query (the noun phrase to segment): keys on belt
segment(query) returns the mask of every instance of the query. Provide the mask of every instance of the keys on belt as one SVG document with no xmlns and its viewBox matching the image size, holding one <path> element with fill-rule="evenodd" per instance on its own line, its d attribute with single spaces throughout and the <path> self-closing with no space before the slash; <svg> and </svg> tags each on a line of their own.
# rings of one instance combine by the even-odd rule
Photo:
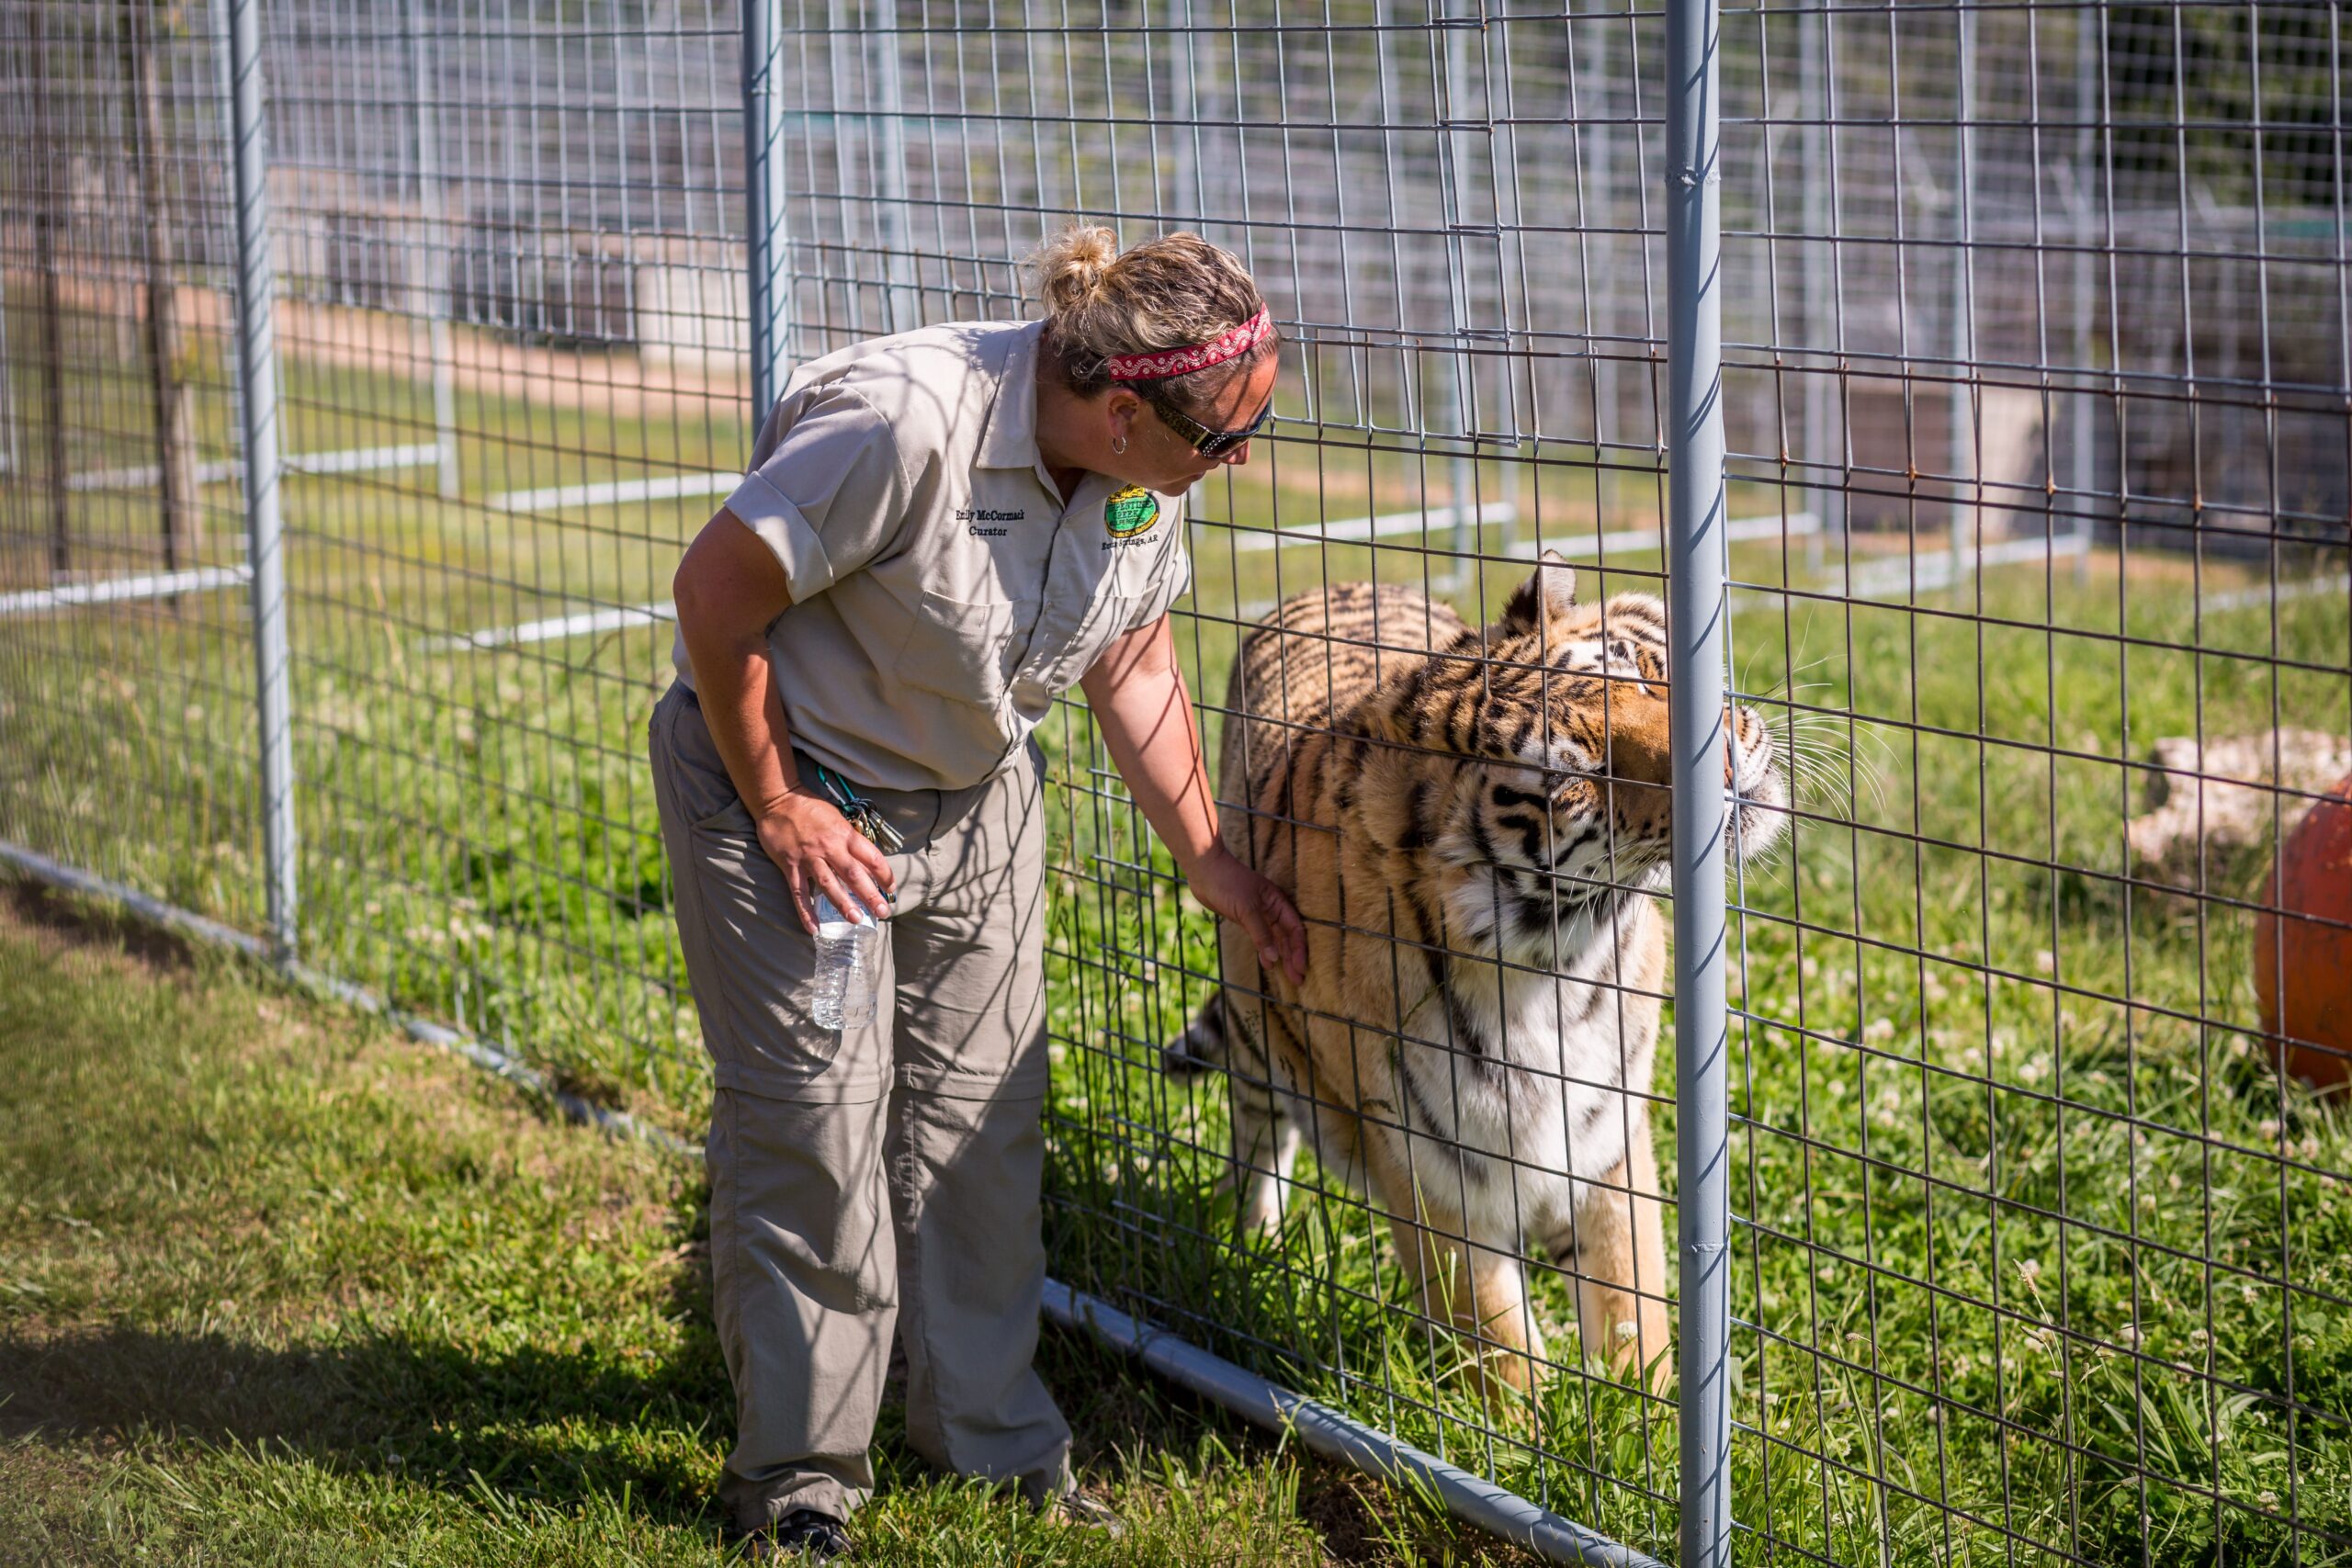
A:
<svg viewBox="0 0 2352 1568">
<path fill-rule="evenodd" d="M 821 764 L 817 769 L 820 782 L 853 827 L 886 853 L 899 852 L 906 847 L 904 838 L 874 803 L 861 796 L 845 782 Z"/>
</svg>

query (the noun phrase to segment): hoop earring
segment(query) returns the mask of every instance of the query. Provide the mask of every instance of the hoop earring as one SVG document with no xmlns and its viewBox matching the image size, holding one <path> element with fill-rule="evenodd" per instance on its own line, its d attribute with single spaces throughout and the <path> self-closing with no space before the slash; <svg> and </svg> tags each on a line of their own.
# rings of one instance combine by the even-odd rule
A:
<svg viewBox="0 0 2352 1568">
<path fill-rule="evenodd" d="M 1114 456 L 1124 455 L 1127 449 L 1128 443 L 1125 436 L 1114 436 L 1111 445 L 1111 450 Z"/>
</svg>

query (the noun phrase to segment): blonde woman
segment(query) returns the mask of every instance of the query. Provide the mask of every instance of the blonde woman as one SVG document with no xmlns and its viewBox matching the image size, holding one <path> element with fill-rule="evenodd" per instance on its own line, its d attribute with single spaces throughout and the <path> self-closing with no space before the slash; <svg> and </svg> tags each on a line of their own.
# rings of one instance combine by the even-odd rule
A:
<svg viewBox="0 0 2352 1568">
<path fill-rule="evenodd" d="M 1068 1427 L 1032 1365 L 1044 1269 L 1040 1198 L 1046 1076 L 1041 758 L 1030 735 L 1058 694 L 1080 685 L 1131 793 L 1204 905 L 1250 931 L 1266 963 L 1304 974 L 1305 933 L 1287 898 L 1226 850 L 1166 615 L 1188 584 L 1182 497 L 1219 465 L 1243 463 L 1272 405 L 1279 346 L 1263 299 L 1237 258 L 1194 235 L 1175 233 L 1119 253 L 1108 230 L 1079 228 L 1032 258 L 1042 321 L 944 325 L 858 344 L 801 367 L 761 429 L 747 477 L 688 548 L 675 576 L 677 681 L 654 711 L 649 739 L 684 956 L 717 1083 L 707 1145 L 716 1318 L 739 1414 L 720 1499 L 754 1557 L 847 1552 L 847 1519 L 873 1487 L 868 1448 L 895 1326 L 906 1351 L 909 1444 L 942 1470 L 1016 1484 L 1034 1506 L 1110 1524 L 1071 1489 Z M 828 1032 L 808 1019 L 818 895 L 886 914 L 882 1000 L 871 1026 Z"/>
</svg>

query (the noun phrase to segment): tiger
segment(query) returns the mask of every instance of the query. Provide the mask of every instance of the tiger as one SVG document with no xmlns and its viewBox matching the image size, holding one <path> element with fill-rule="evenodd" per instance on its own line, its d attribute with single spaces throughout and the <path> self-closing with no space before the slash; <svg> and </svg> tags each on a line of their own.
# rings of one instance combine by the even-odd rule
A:
<svg viewBox="0 0 2352 1568">
<path fill-rule="evenodd" d="M 1668 953 L 1654 894 L 1666 889 L 1672 837 L 1665 610 L 1655 598 L 1631 592 L 1580 604 L 1570 563 L 1548 550 L 1487 627 L 1471 627 L 1453 609 L 1398 585 L 1348 582 L 1294 596 L 1250 630 L 1229 676 L 1218 764 L 1221 831 L 1227 847 L 1292 897 L 1309 932 L 1305 983 L 1261 967 L 1246 931 L 1220 921 L 1218 987 L 1162 1058 L 1172 1072 L 1226 1069 L 1233 1089 L 1231 1187 L 1247 1231 L 1278 1227 L 1293 1162 L 1309 1140 L 1328 1170 L 1376 1199 L 1423 1310 L 1463 1333 L 1490 1398 L 1537 1388 L 1545 1355 L 1521 1260 L 1532 1241 L 1571 1276 L 1583 1356 L 1662 1389 L 1669 1378 L 1661 1202 L 1648 1111 Z M 1784 832 L 1792 796 L 1782 747 L 1751 708 L 1726 713 L 1727 850 L 1743 859 L 1766 853 Z"/>
</svg>

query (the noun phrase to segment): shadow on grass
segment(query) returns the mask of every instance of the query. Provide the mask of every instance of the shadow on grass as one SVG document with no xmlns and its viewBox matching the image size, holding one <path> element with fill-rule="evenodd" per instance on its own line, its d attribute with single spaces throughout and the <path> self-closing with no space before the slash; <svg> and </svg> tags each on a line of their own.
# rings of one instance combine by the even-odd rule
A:
<svg viewBox="0 0 2352 1568">
<path fill-rule="evenodd" d="M 674 1526 L 714 1525 L 712 1447 L 724 1443 L 730 1404 L 724 1370 L 705 1320 L 672 1356 L 600 1346 L 481 1345 L 347 1325 L 313 1342 L 267 1346 L 219 1330 L 187 1332 L 119 1325 L 39 1337 L 0 1332 L 0 1432 L 121 1443 L 186 1442 L 287 1450 L 326 1467 L 471 1493 L 479 1483 L 564 1508 L 627 1493 L 650 1519 Z"/>
<path fill-rule="evenodd" d="M 84 1257 L 85 1232 L 39 1227 L 71 1291 L 0 1298 L 0 1444 L 14 1438 L 76 1465 L 126 1456 L 210 1477 L 213 1495 L 278 1484 L 266 1466 L 295 1465 L 492 1510 L 507 1498 L 566 1513 L 619 1509 L 655 1528 L 708 1540 L 719 1533 L 715 1492 L 734 1405 L 711 1323 L 704 1184 L 668 1177 L 631 1224 L 632 1281 L 620 1282 L 609 1320 L 537 1267 L 507 1268 L 537 1247 L 575 1245 L 548 1231 L 550 1203 L 571 1190 L 563 1161 L 534 1181 L 469 1142 L 458 1161 L 417 1155 L 410 1134 L 431 1103 L 391 1115 L 377 1099 L 400 1084 L 329 1077 L 349 1111 L 241 1097 L 286 1065 L 191 1080 L 185 1060 L 209 1014 L 71 1006 L 52 996 L 43 1035 L 121 1052 L 102 1095 L 65 1119 L 89 1157 L 62 1164 L 55 1179 L 111 1212 L 112 1236 Z M 1235 1541 L 1272 1540 L 1304 1523 L 1340 1562 L 1418 1561 L 1455 1549 L 1456 1528 L 1361 1476 L 1299 1460 L 1286 1470 L 1281 1446 L 1077 1335 L 1043 1334 L 1036 1364 L 1073 1427 L 1078 1468 L 1091 1490 L 1122 1494 L 1149 1531 L 1229 1530 Z M 887 1387 L 874 1447 L 880 1493 L 907 1498 L 880 1526 L 993 1540 L 1009 1522 L 958 1483 L 938 1487 L 907 1444 L 896 1387 Z M 128 951 L 161 972 L 211 966 L 213 955 L 57 898 L 8 886 L 0 907 L 54 939 Z M 254 1262 L 290 1205 L 316 1203 L 355 1163 L 390 1164 L 407 1174 L 391 1191 L 356 1182 L 352 1224 L 368 1235 L 345 1257 L 333 1244 L 342 1218 L 329 1212 L 284 1272 Z M 254 1188 L 228 1181 L 220 1197 L 151 1208 L 127 1173 L 169 1156 L 175 1137 L 229 1165 L 272 1164 Z M 427 1254 L 387 1256 L 379 1223 L 402 1236 L 412 1220 L 432 1239 Z M 445 1266 L 445 1231 L 479 1219 L 458 1268 Z M 53 1107 L 76 1111 L 62 1096 L 91 1087 L 34 1075 Z M 220 1013 L 239 1036 L 249 1000 Z M 128 1048 L 163 1041 L 162 1055 Z M 482 1131 L 460 1117 L 462 1140 Z"/>
<path fill-rule="evenodd" d="M 15 918 L 68 941 L 122 951 L 134 959 L 160 970 L 178 971 L 197 968 L 200 962 L 220 962 L 219 954 L 198 948 L 175 932 L 141 919 L 111 903 L 65 893 L 42 883 L 8 877 L 0 880 L 0 897 Z"/>
<path fill-rule="evenodd" d="M 478 1501 L 482 1489 L 569 1511 L 624 1495 L 648 1523 L 720 1538 L 715 1455 L 728 1440 L 732 1404 L 715 1345 L 699 1325 L 681 1354 L 640 1362 L 599 1349 L 481 1347 L 358 1329 L 320 1344 L 268 1348 L 219 1331 L 186 1333 L 117 1325 L 43 1338 L 0 1332 L 0 1435 L 116 1446 L 191 1443 L 294 1456 L 337 1473 L 367 1473 Z M 1182 1393 L 1138 1377 L 1089 1341 L 1048 1331 L 1040 1346 L 1039 1365 L 1072 1422 L 1081 1475 L 1119 1470 L 1123 1454 L 1194 1451 L 1205 1427 L 1245 1466 L 1271 1462 L 1274 1445 Z M 1397 1534 L 1453 1542 L 1457 1529 L 1405 1506 L 1384 1488 L 1341 1468 L 1307 1465 L 1297 1509 L 1333 1562 L 1393 1562 Z M 922 1483 L 930 1472 L 905 1448 L 896 1404 L 884 1410 L 875 1452 L 883 1494 Z"/>
<path fill-rule="evenodd" d="M 566 1511 L 626 1495 L 633 1510 L 654 1525 L 718 1534 L 718 1461 L 732 1437 L 732 1397 L 710 1320 L 708 1274 L 695 1241 L 680 1246 L 666 1314 L 684 1331 L 662 1351 L 583 1341 L 573 1347 L 467 1341 L 347 1321 L 301 1343 L 262 1343 L 229 1328 L 184 1330 L 119 1324 L 61 1331 L 0 1330 L 0 1437 L 129 1449 L 188 1444 L 290 1455 L 340 1474 L 368 1474 L 474 1498 L 485 1488 Z M 1081 1337 L 1047 1330 L 1039 1343 L 1038 1366 L 1071 1421 L 1081 1475 L 1123 1470 L 1123 1455 L 1193 1449 L 1207 1428 L 1251 1461 L 1271 1459 L 1272 1446 L 1222 1413 L 1135 1372 L 1125 1361 Z M 881 1492 L 924 1485 L 933 1473 L 904 1444 L 900 1362 L 895 1355 L 874 1444 Z M 1318 1529 L 1372 1538 L 1383 1502 L 1340 1472 L 1308 1487 L 1304 1511 Z M 698 1193 L 690 1190 L 678 1210 L 678 1231 L 690 1238 L 703 1221 Z"/>
</svg>

